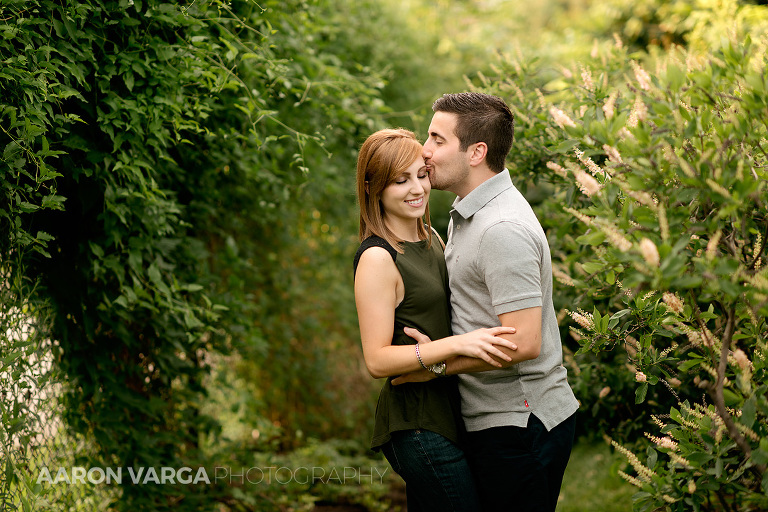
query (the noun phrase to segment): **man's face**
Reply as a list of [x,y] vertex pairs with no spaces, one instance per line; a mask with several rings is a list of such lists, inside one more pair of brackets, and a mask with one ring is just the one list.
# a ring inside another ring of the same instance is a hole
[[457,118],[455,114],[444,112],[435,112],[428,131],[429,135],[423,147],[422,155],[430,173],[430,180],[432,188],[450,191],[462,197],[462,192],[466,187],[470,172],[469,153],[459,151],[460,143],[455,133]]

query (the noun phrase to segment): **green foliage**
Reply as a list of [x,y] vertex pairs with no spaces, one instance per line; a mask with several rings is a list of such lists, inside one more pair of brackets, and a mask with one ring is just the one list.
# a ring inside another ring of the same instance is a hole
[[[625,408],[628,383],[636,380],[634,413],[652,417],[660,433],[644,435],[653,441],[644,462],[625,449],[638,476],[626,477],[642,489],[635,497],[636,510],[748,510],[765,507],[768,493],[765,450],[768,409],[765,379],[768,302],[764,244],[768,231],[765,146],[768,123],[764,43],[752,45],[748,38],[744,44],[731,43],[706,58],[697,60],[693,54],[672,53],[650,74],[621,47],[607,48],[576,70],[565,69],[560,77],[534,66],[533,80],[516,82],[513,75],[485,85],[508,94],[518,112],[520,128],[512,163],[523,177],[534,175],[553,189],[552,196],[538,207],[549,226],[557,279],[573,290],[565,307],[574,323],[570,330],[580,346],[575,358],[588,363],[578,376],[577,389],[587,390],[590,382],[603,382],[599,397],[585,397],[595,414],[609,416]],[[628,418],[613,425],[612,434],[640,446],[637,436],[649,428]],[[525,70],[526,63],[504,63],[510,69]]]
[[[265,321],[276,311],[290,313],[283,296],[273,296],[284,268],[277,256],[290,234],[274,236],[287,228],[281,207],[296,198],[308,171],[307,144],[325,140],[327,149],[309,156],[313,165],[336,147],[350,154],[351,138],[383,106],[375,104],[381,82],[376,73],[331,53],[304,51],[318,40],[333,40],[334,26],[309,22],[313,14],[330,8],[315,1],[248,3],[194,2],[187,6],[150,1],[56,3],[42,1],[4,3],[0,122],[2,130],[3,255],[24,253],[25,274],[42,285],[36,295],[50,300],[53,312],[51,334],[60,344],[56,360],[71,384],[66,413],[71,426],[95,440],[100,454],[88,464],[103,467],[195,466],[206,462],[199,443],[203,434],[216,435],[217,422],[200,412],[209,351],[247,347],[263,352],[267,347]],[[212,498],[193,486],[125,486],[118,509],[164,509],[179,501],[191,509]],[[285,375],[293,354],[277,366]],[[281,350],[285,335],[269,341]],[[321,362],[311,361],[314,374],[321,374]]]
[[[234,262],[229,274],[215,285],[230,306],[227,335],[241,356],[231,359],[235,380],[249,390],[242,403],[241,419],[248,424],[275,423],[283,433],[282,449],[297,447],[303,441],[302,436],[361,435],[370,418],[371,388],[375,384],[358,370],[359,345],[351,284],[351,258],[356,247],[356,203],[353,184],[357,147],[370,132],[385,125],[383,117],[387,110],[380,97],[387,83],[383,75],[391,56],[359,36],[374,18],[381,21],[394,13],[376,2],[332,2],[261,2],[266,11],[252,21],[269,24],[274,30],[270,52],[288,69],[292,89],[275,95],[274,109],[280,119],[290,119],[292,128],[318,136],[323,146],[307,144],[302,151],[303,183],[287,195],[287,201],[277,204],[269,218],[251,207],[254,197],[278,197],[287,191],[277,188],[270,193],[248,190],[246,195],[229,210],[217,210],[216,250],[224,261]],[[288,167],[291,154],[271,154],[268,169]],[[341,403],[347,404],[335,414],[327,414]],[[228,162],[231,174],[238,162]],[[253,76],[254,84],[265,78]],[[369,19],[355,13],[365,12]]]
[[768,13],[765,7],[744,0],[727,0],[715,2],[707,0],[645,0],[630,2],[622,0],[607,0],[591,3],[584,13],[579,28],[602,38],[619,38],[632,50],[653,51],[659,49],[668,50],[680,45],[696,52],[703,53],[720,45],[724,37],[736,33],[759,37],[768,27]]
[[[8,165],[2,189],[8,199],[9,253],[31,246],[37,256],[26,260],[25,271],[41,283],[39,295],[50,300],[53,311],[51,334],[60,343],[55,357],[71,383],[66,415],[73,428],[94,438],[100,450],[95,466],[158,466],[182,462],[195,465],[196,432],[209,428],[210,422],[198,415],[195,404],[201,392],[198,382],[204,367],[199,360],[205,337],[218,315],[194,278],[196,266],[204,254],[183,220],[183,206],[175,191],[161,185],[182,172],[170,149],[186,142],[191,134],[202,132],[216,94],[231,86],[231,73],[212,59],[218,45],[204,36],[205,19],[216,11],[215,4],[198,5],[188,9],[160,3],[96,2],[61,5],[46,1],[9,3],[4,8],[4,18],[12,21],[3,40],[2,116],[4,160]],[[124,491],[122,506],[132,509],[150,506],[163,508],[165,488],[133,487]],[[194,489],[178,489],[192,505]]]
[[45,351],[50,349],[45,332],[46,304],[29,300],[34,291],[31,285],[18,270],[18,259],[4,253],[0,262],[0,275],[3,283],[0,287],[0,378],[0,508],[9,508],[18,504],[25,511],[30,510],[35,497],[40,492],[35,487],[35,480],[24,471],[32,454],[32,446],[39,435],[46,412],[41,406],[53,385],[55,372],[51,365],[50,357],[44,357]]
[[[378,386],[361,367],[349,261],[357,244],[353,176],[357,146],[372,130],[395,123],[424,133],[432,100],[445,91],[463,89],[461,74],[468,74],[484,89],[508,98],[518,114],[517,140],[510,163],[550,236],[569,368],[582,406],[582,430],[609,433],[621,444],[645,451],[650,476],[630,457],[639,482],[638,508],[713,508],[718,500],[735,509],[764,506],[765,428],[765,98],[764,43],[723,45],[721,53],[710,55],[735,19],[739,34],[764,32],[766,8],[738,2],[542,2],[521,14],[502,2],[439,3],[311,0],[165,3],[158,0],[87,0],[68,2],[7,0],[0,6],[0,247],[2,275],[27,290],[14,299],[52,338],[56,364],[70,383],[65,401],[68,423],[97,446],[97,455],[79,463],[97,466],[191,466],[220,464],[231,457],[245,464],[269,465],[273,451],[283,464],[361,464]],[[374,507],[385,491],[379,488],[273,487],[256,494],[235,487],[125,486],[113,506],[117,510],[222,507],[309,506],[320,499],[336,499]],[[29,348],[9,339],[2,346],[0,373],[23,368]],[[3,409],[4,447],[20,423],[29,412],[17,406]],[[435,194],[434,220],[439,227],[451,198]],[[349,447],[307,440],[335,436],[356,439]],[[552,106],[570,116],[573,127],[554,123]],[[633,63],[655,71],[645,88]],[[568,68],[550,63],[564,54],[580,61]],[[661,53],[672,44],[686,44],[692,53]],[[543,59],[526,61],[518,47]],[[601,190],[587,197],[580,191],[596,185]],[[20,486],[24,474],[3,483]],[[36,488],[26,490],[33,508]],[[653,445],[642,439],[654,429]]]

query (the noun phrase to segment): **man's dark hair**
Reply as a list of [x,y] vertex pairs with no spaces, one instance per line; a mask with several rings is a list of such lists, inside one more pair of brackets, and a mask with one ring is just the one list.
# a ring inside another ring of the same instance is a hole
[[501,172],[505,167],[505,160],[511,148],[514,136],[514,116],[508,105],[501,98],[487,94],[472,92],[446,94],[435,101],[432,108],[436,112],[445,112],[457,115],[456,135],[459,140],[461,151],[466,151],[470,145],[479,142],[485,142],[488,147],[486,160],[490,169],[495,172]]

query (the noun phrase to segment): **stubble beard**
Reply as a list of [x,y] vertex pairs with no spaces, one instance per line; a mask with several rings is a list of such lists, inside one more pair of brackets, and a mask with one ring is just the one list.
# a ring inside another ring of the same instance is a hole
[[430,180],[431,188],[444,191],[449,189],[454,183],[451,179],[451,175],[449,171],[446,177],[442,172],[437,172],[433,166],[430,176]]
[[433,174],[431,174],[429,178],[430,180],[431,188],[433,189],[440,190],[444,190],[440,182],[436,176],[435,176],[433,170]]
[[452,192],[452,188],[458,183],[465,179],[469,176],[469,169],[465,172],[457,172],[455,168],[453,173],[446,171],[447,175],[441,176],[439,172],[436,172],[433,166],[430,176],[430,180],[431,188],[433,189]]

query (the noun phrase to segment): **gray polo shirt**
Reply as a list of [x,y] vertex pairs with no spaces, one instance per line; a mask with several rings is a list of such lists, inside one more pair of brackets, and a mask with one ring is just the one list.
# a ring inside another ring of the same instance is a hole
[[534,413],[549,430],[572,415],[578,408],[578,403],[567,381],[567,372],[562,363],[562,347],[552,297],[552,272],[550,252],[544,231],[527,201],[512,183],[507,169],[483,183],[462,199],[454,200],[445,254],[450,284],[453,333],[462,334],[479,328],[501,325],[497,315],[533,307],[542,307],[542,343],[539,357],[504,369],[460,375],[460,389],[462,400],[462,413],[467,429],[473,431],[499,426],[526,426],[529,414]]

